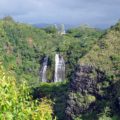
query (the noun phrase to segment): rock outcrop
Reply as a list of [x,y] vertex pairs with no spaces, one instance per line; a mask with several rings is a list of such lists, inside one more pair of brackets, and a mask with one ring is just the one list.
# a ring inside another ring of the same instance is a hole
[[[87,111],[94,109],[95,103],[98,98],[101,99],[105,97],[105,95],[101,93],[104,86],[105,90],[108,86],[106,85],[109,84],[109,81],[105,83],[104,83],[107,78],[106,79],[105,73],[99,70],[92,66],[87,66],[83,65],[85,66],[80,66],[76,67],[76,69],[71,82],[70,85],[70,89],[68,98],[67,102],[67,106],[66,110],[67,120],[73,120],[75,117],[80,115],[81,114],[86,112]],[[106,84],[105,86],[102,84]]]

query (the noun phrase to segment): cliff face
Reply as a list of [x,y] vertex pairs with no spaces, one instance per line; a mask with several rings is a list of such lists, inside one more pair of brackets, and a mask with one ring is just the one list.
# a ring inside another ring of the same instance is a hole
[[76,71],[74,74],[72,83],[71,84],[71,88],[72,88],[74,92],[79,92],[83,93],[83,94],[87,92],[91,93],[95,93],[96,92],[97,82],[103,81],[105,78],[104,73],[99,71],[100,70],[98,70],[91,66],[78,66],[75,71]]
[[113,26],[109,29],[106,32],[99,40],[96,44],[84,57],[79,60],[79,64],[74,73],[72,80],[70,84],[70,88],[69,95],[67,103],[66,113],[68,117],[68,120],[72,120],[76,118],[79,119],[88,120],[105,120],[112,119],[119,120],[120,118],[120,113],[119,115],[120,107],[120,45],[120,22],[117,23],[117,24]]
[[[98,108],[101,103],[100,104],[96,103],[101,101],[108,100],[110,97],[107,92],[109,89],[109,93],[110,91],[109,87],[111,83],[107,78],[104,72],[101,71],[92,66],[88,66],[86,65],[82,66],[78,65],[73,76],[73,78],[70,84],[70,89],[68,98],[67,102],[67,106],[66,110],[67,120],[71,120],[75,119],[75,117],[82,115],[80,114],[90,113],[94,112]],[[93,119],[96,119],[96,116],[94,116],[95,118]]]

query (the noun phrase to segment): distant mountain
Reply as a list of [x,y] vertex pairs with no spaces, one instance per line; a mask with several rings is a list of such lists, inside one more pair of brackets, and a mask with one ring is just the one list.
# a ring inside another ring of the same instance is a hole
[[33,24],[33,26],[40,28],[45,28],[43,27],[51,26],[53,24],[41,23],[39,24]]
[[[44,27],[55,25],[60,26],[62,24],[58,23],[53,24],[43,23],[39,23],[37,24],[33,24],[33,26],[40,28],[46,28]],[[67,30],[71,28],[75,28],[76,26],[75,25],[65,24],[64,23],[65,29],[66,30]]]

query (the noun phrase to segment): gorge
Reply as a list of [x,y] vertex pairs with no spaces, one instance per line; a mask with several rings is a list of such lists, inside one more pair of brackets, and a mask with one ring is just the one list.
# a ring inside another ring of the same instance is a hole
[[1,95],[0,104],[0,119],[13,120],[17,118],[19,120],[29,119],[40,120],[42,115],[40,114],[44,114],[44,118],[41,120],[54,120],[55,117],[58,120],[120,120],[120,52],[120,21],[115,25],[106,30],[102,30],[95,28],[91,28],[87,26],[81,26],[77,28],[72,28],[66,31],[66,34],[58,34],[55,27],[39,28],[33,27],[33,26],[15,22],[16,21],[8,19],[0,20],[0,84],[0,97]]

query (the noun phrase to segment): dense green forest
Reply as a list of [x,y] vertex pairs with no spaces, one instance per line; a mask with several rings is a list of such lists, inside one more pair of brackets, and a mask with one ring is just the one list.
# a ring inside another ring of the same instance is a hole
[[[120,22],[110,28],[106,30],[102,30],[94,28],[84,25],[77,28],[73,28],[66,31],[66,34],[62,35],[59,33],[55,26],[49,26],[45,28],[38,28],[31,25],[16,22],[10,17],[6,17],[0,20],[0,82],[1,80],[0,88],[1,92],[0,93],[1,98],[0,101],[0,120],[66,120],[119,120],[120,118],[119,109],[120,111],[120,73],[120,47],[119,49],[120,41]],[[55,54],[57,53],[61,54],[64,57],[66,70],[65,79],[63,82],[53,83],[54,72],[55,62]],[[48,64],[47,77],[48,83],[42,83],[40,76],[40,68],[42,67],[42,63],[45,56],[49,56]]]
[[75,68],[75,73],[73,78],[70,84],[70,88],[69,97],[67,101],[67,114],[70,119],[81,120],[88,120],[86,119],[93,120],[119,120],[120,118],[119,110],[120,106],[119,104],[120,88],[120,46],[120,22],[117,23],[117,24],[113,26],[109,29],[105,31],[105,33],[101,36],[97,42],[93,47],[84,57],[80,58],[76,70]]
[[41,63],[41,61],[45,55],[48,55],[50,59],[49,62],[48,80],[52,80],[52,74],[54,71],[54,57],[56,53],[56,52],[60,52],[63,55],[66,62],[67,68],[66,72],[67,70],[66,77],[70,76],[71,72],[76,64],[79,58],[80,58],[86,54],[92,47],[103,32],[99,30],[93,28],[89,28],[85,26],[76,29],[72,29],[67,31],[69,33],[64,36],[57,34],[57,30],[53,26],[43,29],[36,28],[32,26],[14,22],[14,20],[10,20],[13,18],[9,19],[5,19],[0,21],[0,28],[1,34],[0,38],[1,44],[1,55],[2,53],[1,59],[3,63],[8,70],[12,70],[15,71],[16,75],[18,81],[24,79],[29,80],[27,81],[31,84],[39,82],[39,70]]

